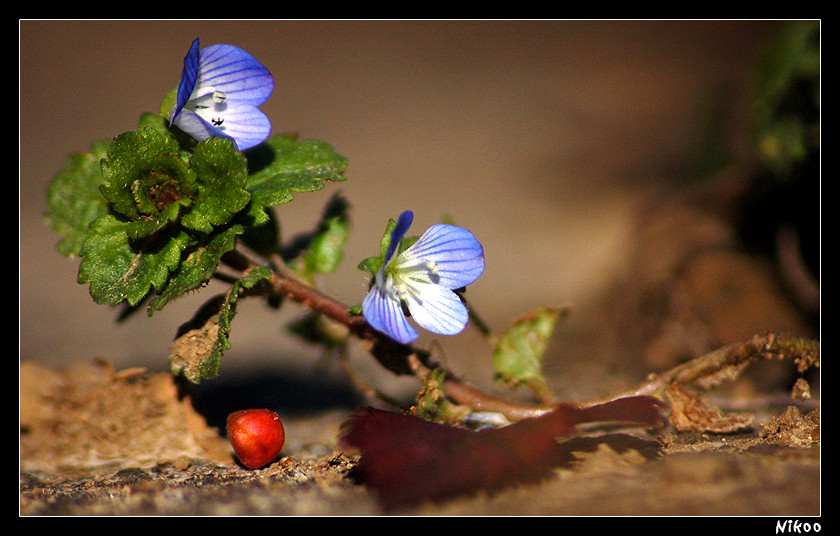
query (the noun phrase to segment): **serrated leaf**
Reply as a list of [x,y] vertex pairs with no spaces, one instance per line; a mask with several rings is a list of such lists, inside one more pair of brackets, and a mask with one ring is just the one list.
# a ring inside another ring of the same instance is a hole
[[127,234],[128,224],[109,214],[98,218],[90,227],[90,233],[82,248],[80,253],[83,258],[79,269],[78,282],[82,284],[89,283],[91,296],[97,303],[115,305],[125,300],[132,306],[137,304],[150,292],[151,288],[162,288],[169,276],[170,271],[176,268],[180,261],[181,253],[190,240],[188,235],[182,232],[172,236],[163,236],[154,241],[147,241],[140,243],[131,241]]
[[103,182],[100,164],[100,160],[106,156],[109,141],[101,141],[93,143],[89,153],[77,153],[68,157],[64,167],[47,187],[47,199],[48,209],[45,215],[54,231],[65,235],[56,248],[61,254],[69,257],[78,255],[89,234],[89,227],[91,223],[108,212],[108,206],[99,189]]
[[558,319],[568,311],[564,309],[542,307],[520,318],[498,338],[493,356],[493,364],[497,378],[507,383],[515,385],[535,382],[540,383],[544,382],[542,371],[542,362],[548,343]]
[[250,213],[257,224],[264,222],[268,217],[265,212],[268,208],[286,203],[293,199],[293,194],[297,192],[307,192],[323,189],[325,181],[344,181],[343,174],[347,166],[347,159],[334,151],[333,147],[326,143],[316,140],[299,140],[291,136],[272,136],[264,143],[252,150],[251,157],[260,161],[260,168],[250,174],[246,187],[252,194]]
[[236,305],[241,288],[250,288],[262,281],[271,278],[271,271],[265,267],[256,267],[248,272],[241,280],[235,282],[227,293],[215,297],[204,305],[191,321],[182,326],[177,337],[171,346],[169,356],[171,373],[182,375],[191,382],[198,383],[203,379],[208,379],[217,376],[222,354],[231,347],[229,339],[232,320],[236,312]]
[[199,287],[211,279],[224,253],[232,250],[236,245],[236,236],[243,232],[242,226],[234,226],[216,234],[209,236],[206,242],[192,250],[181,262],[176,273],[167,283],[160,293],[150,301],[148,312],[150,316],[155,312],[161,310],[165,305],[190,291]]
[[210,138],[198,144],[195,148],[189,164],[196,176],[198,191],[194,198],[193,208],[180,221],[185,227],[205,232],[211,232],[213,227],[227,223],[231,217],[245,207],[250,199],[250,193],[244,189],[247,178],[247,160],[234,147],[231,140],[223,138]]

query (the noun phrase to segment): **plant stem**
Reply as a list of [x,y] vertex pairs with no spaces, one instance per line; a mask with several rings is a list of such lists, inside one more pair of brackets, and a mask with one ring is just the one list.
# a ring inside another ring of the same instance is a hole
[[[421,379],[432,369],[443,369],[439,364],[432,363],[429,352],[407,345],[398,344],[385,335],[371,328],[363,317],[350,314],[350,307],[301,280],[278,259],[273,259],[271,265],[273,275],[261,291],[264,295],[290,299],[348,328],[351,333],[366,344],[368,349],[381,364],[396,374],[409,374]],[[445,390],[456,403],[471,407],[478,411],[493,411],[505,415],[510,421],[538,415],[550,410],[551,406],[543,404],[535,405],[506,400],[484,392],[468,384],[446,369]],[[225,256],[225,263],[243,273],[254,266],[256,261],[240,250],[234,250]]]
[[[396,374],[410,374],[422,381],[434,369],[445,371],[444,391],[455,403],[469,407],[476,411],[498,412],[512,421],[538,416],[553,409],[553,403],[531,404],[503,399],[472,386],[436,363],[432,363],[429,352],[397,343],[370,327],[363,317],[351,314],[347,305],[302,281],[281,262],[274,258],[271,266],[273,275],[261,291],[263,295],[290,299],[348,328],[349,332],[365,343],[373,356],[384,366]],[[771,334],[722,348],[651,377],[631,390],[603,398],[581,402],[580,406],[590,406],[625,397],[642,395],[661,396],[665,388],[672,384],[696,385],[707,389],[725,380],[735,379],[745,367],[758,358],[793,358],[801,371],[819,365],[819,342]],[[226,255],[224,260],[230,266],[242,272],[255,266],[255,261],[238,249]]]

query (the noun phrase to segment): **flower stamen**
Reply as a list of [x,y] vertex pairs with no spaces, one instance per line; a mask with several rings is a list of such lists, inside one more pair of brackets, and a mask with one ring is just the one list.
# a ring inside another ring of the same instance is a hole
[[212,100],[216,103],[219,104],[224,103],[227,97],[225,93],[221,91],[217,90],[214,90],[211,96]]

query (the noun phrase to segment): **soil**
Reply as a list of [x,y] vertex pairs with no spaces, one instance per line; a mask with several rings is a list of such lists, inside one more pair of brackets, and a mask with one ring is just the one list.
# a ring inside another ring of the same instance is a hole
[[610,431],[571,439],[568,446],[577,454],[574,462],[554,470],[554,477],[542,483],[510,488],[491,495],[481,492],[440,503],[426,503],[396,512],[383,512],[372,493],[353,479],[354,454],[341,452],[335,445],[340,425],[352,410],[348,407],[284,420],[289,440],[280,459],[265,468],[251,471],[237,464],[226,439],[195,408],[170,375],[136,369],[117,371],[105,362],[96,362],[59,371],[24,362],[21,368],[21,426],[20,513],[25,516],[186,516],[247,515],[370,516],[386,514],[415,515],[503,515],[760,516],[789,517],[812,516],[821,514],[819,409],[765,405],[763,422],[734,433],[678,432],[669,427],[654,433]]

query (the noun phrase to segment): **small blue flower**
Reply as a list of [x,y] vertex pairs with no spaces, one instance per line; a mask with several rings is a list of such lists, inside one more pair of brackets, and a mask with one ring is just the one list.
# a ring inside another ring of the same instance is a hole
[[257,107],[267,100],[273,91],[274,81],[269,71],[249,54],[236,46],[221,44],[208,46],[199,52],[199,39],[196,39],[184,59],[184,66],[177,94],[177,101],[170,114],[170,122],[197,140],[202,141],[211,137],[226,137],[235,141],[238,150],[242,151],[259,144],[267,138],[271,130],[270,120]]
[[399,254],[395,254],[413,219],[412,211],[404,211],[391,234],[391,242],[382,266],[375,275],[372,288],[363,300],[362,313],[371,327],[406,345],[418,337],[418,333],[409,323],[403,311],[404,305],[416,323],[428,331],[444,335],[453,335],[463,330],[469,318],[468,310],[454,290],[472,283],[483,273],[485,266],[483,248],[471,232],[462,228],[446,224],[433,225],[413,244]]

